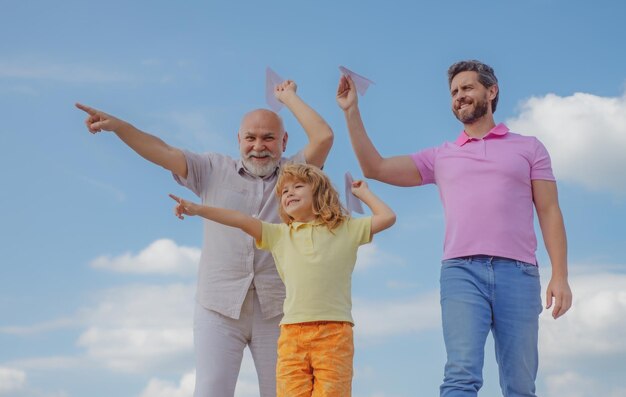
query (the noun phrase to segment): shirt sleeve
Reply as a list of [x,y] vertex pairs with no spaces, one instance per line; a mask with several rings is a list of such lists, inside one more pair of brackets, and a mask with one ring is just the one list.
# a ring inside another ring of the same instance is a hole
[[176,182],[190,190],[200,197],[211,172],[213,168],[212,165],[211,153],[199,154],[184,150],[182,151],[186,159],[188,172],[187,179],[173,173],[172,174]]
[[256,240],[255,243],[257,248],[265,250],[270,251],[275,247],[277,243],[280,239],[282,227],[287,225],[270,223],[262,221],[262,231],[261,240]]
[[302,149],[290,157],[289,157],[284,160],[284,164],[307,164],[306,159],[304,153],[304,149]]
[[420,174],[422,181],[422,185],[435,183],[434,168],[437,151],[437,148],[430,148],[415,153],[411,155],[411,157]]
[[548,152],[545,147],[538,139],[534,138],[535,144],[534,158],[531,167],[531,180],[544,180],[555,181],[551,165],[551,160]]
[[355,218],[351,218],[348,220],[350,233],[353,238],[358,246],[371,242],[371,226],[372,216],[367,217]]

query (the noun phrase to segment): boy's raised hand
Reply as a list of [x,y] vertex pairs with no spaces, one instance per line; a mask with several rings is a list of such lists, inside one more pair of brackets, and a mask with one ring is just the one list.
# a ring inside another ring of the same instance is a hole
[[355,84],[349,76],[342,75],[339,81],[336,99],[339,106],[342,110],[346,111],[352,107],[358,104],[357,92]]
[[88,114],[88,116],[85,121],[86,126],[91,133],[94,134],[103,130],[106,131],[115,131],[119,129],[124,122],[123,121],[103,112],[85,105],[78,103],[74,104],[78,109],[82,110]]
[[281,83],[276,85],[274,89],[274,95],[280,102],[284,103],[286,98],[290,95],[296,94],[297,90],[297,84],[292,80],[286,80]]
[[174,208],[174,214],[180,219],[184,219],[184,215],[188,215],[192,216],[197,215],[199,210],[201,206],[197,204],[187,200],[181,198],[172,194],[169,194],[170,197],[178,203]]
[[363,180],[354,180],[351,187],[352,194],[353,194],[358,198],[362,198],[363,194],[369,191],[369,188],[367,182]]

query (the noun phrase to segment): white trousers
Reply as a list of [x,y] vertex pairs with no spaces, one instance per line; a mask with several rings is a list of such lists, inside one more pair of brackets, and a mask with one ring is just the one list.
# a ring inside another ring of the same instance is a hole
[[269,319],[263,319],[259,302],[255,289],[249,290],[242,307],[240,318],[236,320],[207,309],[196,303],[194,322],[194,338],[196,362],[196,381],[194,397],[233,397],[239,373],[245,347],[249,346],[255,365],[257,373],[261,397],[276,397],[276,377],[277,341],[280,333],[279,324],[282,315]]

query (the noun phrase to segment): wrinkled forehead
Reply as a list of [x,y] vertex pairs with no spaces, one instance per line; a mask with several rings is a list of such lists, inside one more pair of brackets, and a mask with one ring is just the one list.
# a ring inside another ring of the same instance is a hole
[[244,136],[251,135],[255,136],[260,135],[273,135],[280,138],[284,133],[284,128],[282,120],[275,112],[265,109],[257,109],[246,114],[242,119],[239,130],[239,135]]
[[450,89],[465,85],[479,83],[479,76],[477,72],[471,71],[464,71],[456,74],[450,82]]

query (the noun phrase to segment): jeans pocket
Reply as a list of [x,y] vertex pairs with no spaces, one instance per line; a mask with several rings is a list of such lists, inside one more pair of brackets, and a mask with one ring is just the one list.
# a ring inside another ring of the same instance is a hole
[[442,261],[442,266],[444,267],[465,266],[468,260],[465,258],[461,257],[457,258],[455,258],[447,259]]
[[524,262],[518,261],[517,264],[518,268],[519,268],[526,274],[530,276],[537,277],[539,277],[539,271],[538,266]]

